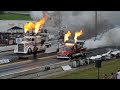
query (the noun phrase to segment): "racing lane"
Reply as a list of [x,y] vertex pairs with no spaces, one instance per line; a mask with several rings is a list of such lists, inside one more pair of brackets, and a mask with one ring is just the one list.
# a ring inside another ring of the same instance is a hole
[[30,69],[38,67],[47,65],[56,63],[63,62],[63,60],[58,60],[56,59],[56,55],[52,55],[54,56],[42,57],[44,58],[38,58],[38,60],[34,61],[33,60],[29,60],[29,62],[20,64],[15,64],[2,67],[0,67],[0,76],[7,75],[13,73],[15,73],[20,71],[29,70],[27,69],[31,70]]
[[[0,60],[7,59],[9,59],[11,64],[13,62],[19,62],[24,60],[19,60],[19,57],[29,57],[27,58],[32,59],[33,58],[33,54],[16,54],[12,51],[8,51],[4,52],[0,52]],[[37,57],[42,57],[44,56],[47,55],[45,56],[50,55],[51,55],[55,53],[47,54],[43,53],[45,52],[38,52],[37,55]],[[45,54],[46,55],[44,55],[44,54]]]

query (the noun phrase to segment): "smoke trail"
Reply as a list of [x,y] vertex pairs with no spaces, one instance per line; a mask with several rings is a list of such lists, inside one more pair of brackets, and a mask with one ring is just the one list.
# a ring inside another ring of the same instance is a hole
[[[115,27],[115,25],[120,25],[120,19],[119,21],[120,15],[120,11],[102,11],[98,12],[98,28],[97,32],[98,36],[97,35],[98,39],[95,41],[93,40],[95,39],[90,37],[92,37],[96,36],[95,35],[95,28],[94,30],[95,24],[95,12],[93,11],[63,11],[61,12],[62,16],[62,26],[68,27],[63,31],[71,31],[73,34],[75,31],[79,31],[82,26],[84,29],[84,35],[85,39],[88,39],[90,40],[88,40],[85,42],[85,46],[88,48],[97,48],[107,46],[115,46],[115,45],[119,46],[120,44],[119,42],[120,38],[120,29],[119,27]],[[58,18],[59,14],[58,16],[58,11],[48,11],[48,15],[54,20],[51,21],[55,23],[54,24],[53,26],[58,26],[59,19]],[[32,12],[34,11],[31,12],[31,17],[35,19],[41,18],[42,16],[42,11],[36,12],[37,11]],[[104,32],[107,32],[101,35],[100,34]],[[54,29],[57,30],[59,29]],[[88,38],[91,38],[92,39],[90,39]],[[51,23],[50,21],[49,23]],[[51,29],[52,31],[52,28]]]
[[34,20],[38,20],[41,19],[44,13],[45,12],[46,12],[46,13],[49,18],[49,14],[50,15],[55,12],[53,11],[30,11],[30,15]]
[[[95,12],[93,11],[61,11],[62,15],[62,24],[68,26],[68,27],[77,26],[79,25],[80,26],[84,25],[89,24],[89,26],[94,26],[95,20],[94,21],[95,17]],[[120,11],[98,11],[98,22],[101,22],[102,20],[106,20],[113,24],[115,24],[120,23],[120,21],[118,20],[120,17]],[[43,15],[43,11],[31,11],[30,14],[32,18],[36,20],[37,19],[41,19],[42,15]],[[54,18],[54,21],[59,20],[53,17],[55,17],[56,14],[57,16],[59,11],[47,11],[48,15],[52,17],[53,18]]]
[[41,19],[43,15],[43,12],[41,11],[31,11],[30,14],[31,17],[35,20]]
[[89,49],[97,48],[107,46],[119,46],[120,44],[120,40],[119,42],[120,38],[120,27],[116,27],[116,28],[111,29],[107,32],[102,35],[102,37],[100,37],[101,35],[96,36],[101,38],[99,38],[95,41],[94,42],[94,38],[92,38],[86,41],[85,43],[85,47],[87,47]]
[[[67,27],[67,28],[63,30],[67,32],[68,30],[74,33],[75,31],[79,31],[82,26],[84,29],[86,39],[87,38],[93,37],[95,33],[94,34],[95,30],[94,28],[95,22],[95,12],[93,11],[62,11],[60,12],[62,17],[61,26],[63,27]],[[120,13],[118,12],[114,12],[118,14],[113,14],[113,12],[107,12],[101,11],[103,12],[98,12],[99,16],[98,14],[98,33],[100,33],[107,29],[108,30],[112,28],[113,28],[114,25],[113,24],[117,19],[118,21],[118,17],[120,17]],[[51,20],[47,20],[48,25],[47,23],[46,26],[50,25],[52,27],[57,27],[58,29],[59,25],[59,11],[47,11],[48,15],[48,16],[52,18]],[[32,18],[35,20],[40,19],[42,17],[43,13],[42,11],[31,11],[31,13],[30,13]],[[117,17],[114,16],[118,15],[117,16]]]

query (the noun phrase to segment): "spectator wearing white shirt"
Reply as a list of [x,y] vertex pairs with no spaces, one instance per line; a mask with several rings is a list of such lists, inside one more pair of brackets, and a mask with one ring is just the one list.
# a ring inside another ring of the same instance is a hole
[[118,78],[116,79],[120,79],[120,70],[118,70],[117,75],[116,77]]

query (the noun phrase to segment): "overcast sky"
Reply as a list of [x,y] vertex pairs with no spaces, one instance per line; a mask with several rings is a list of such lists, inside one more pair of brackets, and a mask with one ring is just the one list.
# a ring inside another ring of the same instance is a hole
[[[95,15],[94,11],[63,11],[62,14],[63,18],[65,19],[67,19],[62,22],[67,24],[69,21],[69,24],[77,24],[77,23],[81,24],[89,22],[93,22],[94,21],[93,18],[94,20],[94,15]],[[110,20],[108,21],[114,24],[120,24],[120,11],[98,11],[98,19],[105,19]],[[32,18],[35,18],[33,19],[37,18],[41,18],[42,16],[42,11],[31,11],[31,14]],[[52,13],[56,13],[56,11],[49,11],[47,12],[51,14]]]

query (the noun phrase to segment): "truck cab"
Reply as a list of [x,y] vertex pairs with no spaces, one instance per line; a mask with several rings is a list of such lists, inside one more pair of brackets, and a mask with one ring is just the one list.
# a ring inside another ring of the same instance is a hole
[[33,48],[36,43],[37,48],[38,46],[38,51],[45,50],[45,48],[44,44],[45,38],[42,36],[24,36],[24,37],[23,41],[17,44],[14,50],[14,53],[24,53],[22,54],[32,53],[33,52]]

